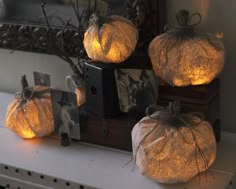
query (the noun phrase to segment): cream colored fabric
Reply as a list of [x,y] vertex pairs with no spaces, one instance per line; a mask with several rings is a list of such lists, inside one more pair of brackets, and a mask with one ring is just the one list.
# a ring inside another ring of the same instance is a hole
[[[143,175],[145,175],[161,183],[179,183],[188,181],[199,173],[208,169],[214,161],[216,156],[216,142],[212,127],[207,121],[203,121],[198,125],[190,127],[185,127],[171,128],[167,125],[157,125],[159,121],[152,119],[148,117],[144,117],[140,122],[136,124],[132,131],[132,135],[133,153],[136,158],[136,163]],[[192,117],[192,121],[196,122],[196,123],[200,121],[198,117]],[[151,134],[147,135],[152,130]],[[144,140],[145,136],[148,137]]]
[[88,56],[90,58],[95,61],[100,61],[106,63],[120,63],[126,60],[131,54],[134,50],[136,46],[138,39],[138,30],[129,20],[124,18],[120,16],[108,16],[109,21],[100,26],[96,23],[91,24],[86,31],[84,35],[84,41],[83,43]]
[[[52,109],[51,95],[50,92],[48,92],[44,94],[42,98],[34,98],[30,100],[29,100],[21,107],[19,107],[20,102],[21,104],[22,99],[18,98],[13,99],[13,101],[8,105],[6,114],[5,119],[5,123],[9,129],[10,129],[14,132],[19,136],[23,138],[28,138],[41,137],[49,135],[54,131],[54,121]],[[35,86],[34,90],[39,92],[44,90],[48,88],[47,87],[41,86]]]
[[221,71],[224,65],[225,58],[224,55],[224,48],[223,44],[220,39],[213,35],[209,34],[202,34],[194,33],[192,37],[183,35],[182,37],[179,37],[175,31],[165,33],[153,39],[149,46],[149,54],[153,68],[157,76],[161,77],[165,81],[169,84],[173,86],[183,86],[194,85],[207,84],[211,82]]

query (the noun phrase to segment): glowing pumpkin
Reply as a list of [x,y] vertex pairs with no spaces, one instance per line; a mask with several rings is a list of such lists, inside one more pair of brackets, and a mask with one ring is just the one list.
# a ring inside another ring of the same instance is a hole
[[165,33],[160,35],[153,39],[149,46],[149,54],[153,68],[157,76],[161,78],[169,84],[173,86],[181,86],[196,85],[207,84],[211,82],[221,71],[224,65],[224,46],[220,39],[214,35],[210,34],[204,34],[199,32],[194,29],[194,26],[200,23],[200,18],[198,23],[190,25],[190,22],[193,17],[197,17],[201,18],[201,16],[197,13],[190,15],[188,11],[182,10],[177,15],[177,20],[180,26],[174,28],[170,30]]
[[[43,86],[36,86],[32,88],[25,88],[21,95],[16,97],[7,107],[7,112],[5,118],[5,122],[8,128],[15,132],[19,136],[23,138],[27,138],[42,137],[51,134],[54,130],[54,122],[52,110],[52,105],[50,92],[47,87]],[[26,98],[22,97],[22,95],[29,96]]]
[[87,30],[84,35],[84,46],[87,53],[88,57],[95,61],[100,61],[106,63],[119,63],[125,61],[131,54],[134,50],[136,46],[138,38],[138,31],[134,25],[130,21],[123,17],[114,15],[109,17],[101,17],[94,14],[90,19],[90,24]]
[[156,112],[150,116],[144,117],[140,122],[136,124],[132,131],[132,137],[133,151],[136,161],[136,163],[142,174],[147,176],[161,183],[182,183],[188,181],[198,174],[207,170],[213,163],[216,157],[217,147],[213,130],[210,124],[193,114],[186,115],[174,114],[162,110]]

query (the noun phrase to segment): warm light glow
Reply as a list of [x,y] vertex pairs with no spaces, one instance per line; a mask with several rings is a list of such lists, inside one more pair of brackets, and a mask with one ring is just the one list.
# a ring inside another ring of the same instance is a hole
[[100,29],[97,23],[90,25],[84,35],[84,46],[87,53],[88,57],[95,61],[100,61],[106,63],[119,63],[125,61],[131,54],[134,50],[138,39],[138,32],[134,25],[128,20],[119,16],[111,16],[111,21],[102,25]]
[[21,133],[18,135],[23,137],[21,138],[30,139],[36,137],[36,135],[30,130],[26,131],[28,130],[20,130],[17,132]]
[[[52,110],[52,106],[51,101],[50,92],[47,92],[47,94],[45,94],[46,98],[35,98],[27,101],[21,108],[17,108],[21,102],[21,99],[17,98],[12,101],[8,106],[6,115],[5,120],[7,127],[17,134],[19,136],[23,138],[29,138],[40,137],[45,136],[51,134],[54,130],[54,122]],[[39,86],[34,88],[36,89],[34,90],[43,90],[47,87]]]
[[224,33],[222,32],[217,32],[216,35],[217,38],[222,39],[224,37]]
[[80,86],[82,87],[76,87],[75,91],[77,98],[77,103],[78,107],[85,103],[86,101],[86,90],[85,86]]
[[[201,36],[197,36],[191,39],[183,40],[178,46],[174,36],[170,36],[166,33],[157,37],[150,43],[149,48],[149,55],[156,75],[161,77],[165,81],[171,85],[176,86],[183,86],[194,85],[207,84],[211,82],[221,71],[224,65],[224,47],[221,41],[213,35],[210,35],[204,38]],[[168,49],[167,47],[171,47],[172,44],[174,46]]]
[[[137,149],[138,151],[136,157],[136,163],[142,173],[160,183],[178,183],[187,182],[198,174],[207,170],[212,165],[215,160],[217,147],[213,130],[209,122],[203,121],[198,125],[189,127],[171,128],[166,125],[159,125],[145,140],[141,140],[157,125],[157,121],[148,117],[145,117],[133,127],[132,135],[133,153],[136,154]],[[199,119],[193,117],[193,120],[199,122]],[[197,148],[197,144],[201,151]]]

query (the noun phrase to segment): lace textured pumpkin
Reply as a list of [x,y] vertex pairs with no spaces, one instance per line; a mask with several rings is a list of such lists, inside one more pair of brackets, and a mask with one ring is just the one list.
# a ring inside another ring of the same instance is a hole
[[[201,33],[195,30],[193,27],[200,23],[201,19],[201,15],[197,13],[190,15],[188,11],[181,10],[177,15],[177,20],[180,26],[172,26],[172,29],[167,31],[166,33],[160,35],[153,39],[149,46],[149,54],[153,68],[157,76],[161,78],[169,84],[173,86],[183,86],[194,85],[207,84],[211,82],[221,71],[224,65],[224,48],[223,44],[219,38],[214,35],[205,33]],[[200,20],[194,24],[190,25],[191,19],[192,21],[194,17]]]
[[36,86],[32,88],[27,87],[19,94],[18,94],[8,106],[7,111],[5,118],[5,122],[8,128],[15,132],[19,136],[23,138],[29,138],[40,137],[45,136],[51,134],[54,130],[54,122],[52,110],[51,95],[48,87],[42,86]]
[[143,174],[161,183],[179,183],[186,182],[198,174],[207,170],[215,160],[217,147],[213,130],[210,124],[193,114],[181,114],[175,115],[164,110],[160,110],[149,116],[143,118],[140,122],[136,124],[132,131],[132,137],[133,151],[137,165],[142,173]]
[[119,63],[125,61],[131,54],[134,50],[136,46],[138,38],[138,31],[134,25],[127,19],[120,16],[115,15],[107,17],[101,17],[94,14],[90,19],[90,24],[87,30],[84,35],[84,46],[87,53],[88,57],[95,61],[100,61],[106,63]]

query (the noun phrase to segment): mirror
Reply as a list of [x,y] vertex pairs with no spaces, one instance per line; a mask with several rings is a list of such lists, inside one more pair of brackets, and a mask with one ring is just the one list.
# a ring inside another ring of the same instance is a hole
[[[62,45],[61,40],[63,36],[63,48],[68,56],[77,57],[80,53],[82,46],[81,39],[78,38],[79,35],[82,35],[78,30],[79,23],[76,14],[83,15],[81,14],[88,15],[81,18],[85,19],[86,24],[89,16],[95,8],[102,14],[115,14],[124,15],[135,22],[136,17],[141,15],[141,18],[145,17],[145,24],[149,24],[149,28],[142,26],[140,28],[141,37],[144,33],[145,35],[144,40],[149,40],[146,35],[151,33],[152,37],[158,33],[163,26],[164,20],[164,0],[85,0],[45,0],[46,3],[44,7],[45,15],[41,6],[43,0],[0,0],[0,48],[5,48],[15,50],[20,50],[44,53],[55,54],[55,48],[52,48],[51,43],[53,43],[54,47],[58,47]],[[50,41],[48,35],[48,25],[50,25],[51,32],[50,33]],[[44,18],[46,13],[47,19]]]
[[[21,1],[13,0],[0,0],[0,22],[19,24],[32,25],[46,25],[46,21],[41,7],[42,0],[19,0]],[[74,25],[78,24],[75,13],[71,5],[70,0],[47,0],[46,3],[45,10],[46,10],[49,22],[53,27],[62,27],[67,20],[71,19],[71,21]],[[104,13],[108,7],[108,3],[101,0],[97,0],[97,8],[100,12]],[[86,9],[89,5],[89,0],[79,0],[78,3],[79,10],[82,11]],[[91,8],[95,6],[94,3],[96,1],[90,1],[91,5],[90,6]],[[73,3],[76,0],[72,0]]]

